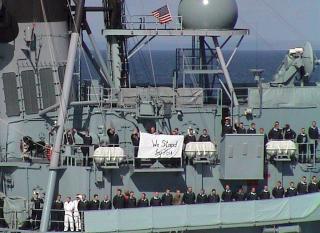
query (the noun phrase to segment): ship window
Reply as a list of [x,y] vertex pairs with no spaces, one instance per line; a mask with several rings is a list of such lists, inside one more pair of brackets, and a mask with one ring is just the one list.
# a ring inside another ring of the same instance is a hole
[[55,104],[56,102],[55,90],[54,85],[53,73],[52,69],[48,68],[44,69],[41,69],[39,73],[40,75],[40,83],[42,95],[43,107],[46,108],[51,106]]
[[8,117],[13,116],[19,116],[20,114],[20,109],[19,105],[18,92],[16,78],[16,74],[12,72],[13,73],[5,73],[2,75],[4,91],[6,108],[6,114]]
[[25,111],[27,115],[32,114],[38,113],[39,109],[38,108],[37,97],[37,93],[36,89],[34,72],[30,70],[31,71],[25,71],[21,72],[21,77],[23,90],[24,102],[25,107]]

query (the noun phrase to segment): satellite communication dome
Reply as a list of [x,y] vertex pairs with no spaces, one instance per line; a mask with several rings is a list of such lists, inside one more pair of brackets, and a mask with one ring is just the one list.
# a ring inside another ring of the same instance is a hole
[[236,0],[181,0],[179,6],[178,12],[179,16],[182,16],[182,22],[183,28],[188,29],[233,29],[237,21],[238,15],[238,9],[237,5]]

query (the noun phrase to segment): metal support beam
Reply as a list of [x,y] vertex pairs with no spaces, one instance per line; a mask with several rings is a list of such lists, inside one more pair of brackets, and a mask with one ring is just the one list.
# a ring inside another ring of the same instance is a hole
[[[129,60],[135,53],[136,53],[150,42],[157,36],[152,36],[151,38],[146,41],[138,47],[133,50],[134,49],[130,50],[128,57]],[[145,35],[144,39],[146,37]]]
[[128,53],[129,57],[130,55],[134,50],[135,52],[135,50],[147,37],[148,36],[143,36],[143,38],[138,41]]
[[70,42],[68,54],[68,58],[65,73],[63,86],[62,95],[60,99],[60,106],[58,119],[57,126],[57,131],[56,138],[50,163],[50,168],[45,201],[43,210],[42,215],[40,227],[40,232],[47,232],[49,224],[50,215],[53,198],[55,187],[57,175],[57,169],[59,165],[59,159],[64,130],[64,126],[67,110],[72,82],[75,61],[76,59],[77,48],[80,36],[80,29],[83,16],[83,12],[85,4],[85,0],[79,0],[77,6],[75,18],[75,23]]
[[90,50],[84,41],[82,41],[82,47],[85,53],[88,57],[92,65],[93,65],[101,80],[107,83],[109,86],[110,88],[110,83],[109,83],[107,78],[106,78],[105,74],[102,70],[101,67],[98,62],[92,54]]
[[229,66],[231,62],[239,47],[244,37],[245,36],[241,36],[241,37],[232,53],[228,61],[226,66],[229,67]]
[[89,24],[85,20],[84,25],[85,29],[88,35],[89,39],[94,51],[94,55],[98,62],[105,77],[105,81],[109,84],[110,87],[114,87],[114,83],[112,81],[111,76],[101,54],[95,41],[94,37],[90,28]]
[[223,54],[217,37],[212,37],[215,47],[218,58],[225,77],[226,83],[227,81],[228,88],[233,99],[233,104],[236,108],[239,104],[238,100],[234,92],[234,89],[229,72],[227,68]]

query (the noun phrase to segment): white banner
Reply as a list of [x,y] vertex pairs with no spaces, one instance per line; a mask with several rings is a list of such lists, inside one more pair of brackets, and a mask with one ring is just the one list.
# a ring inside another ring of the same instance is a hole
[[145,133],[140,133],[140,141],[139,145],[138,158],[149,158],[147,159],[154,158],[180,158],[182,157],[182,153],[184,137],[179,135],[156,135]]

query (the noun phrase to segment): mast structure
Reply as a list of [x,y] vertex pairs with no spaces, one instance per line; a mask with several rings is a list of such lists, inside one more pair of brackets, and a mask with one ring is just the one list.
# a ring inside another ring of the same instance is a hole
[[66,69],[65,71],[62,95],[60,99],[60,105],[57,126],[56,140],[53,149],[53,151],[50,163],[50,168],[45,201],[43,210],[42,215],[40,227],[40,232],[46,232],[48,229],[51,207],[52,204],[56,181],[59,164],[59,159],[64,130],[64,125],[66,117],[70,94],[73,74],[77,51],[78,44],[80,36],[80,32],[84,9],[85,4],[85,0],[78,0],[76,7],[75,23],[71,37],[68,53],[68,57]]

